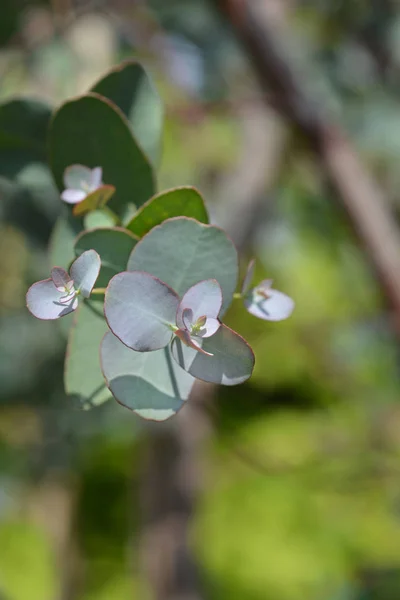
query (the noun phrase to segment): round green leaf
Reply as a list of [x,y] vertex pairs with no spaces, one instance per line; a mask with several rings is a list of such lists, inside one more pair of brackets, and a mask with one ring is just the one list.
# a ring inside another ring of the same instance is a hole
[[100,298],[83,301],[79,304],[70,333],[65,360],[64,383],[67,394],[75,396],[79,401],[83,408],[89,408],[103,403],[111,397],[100,368],[99,350],[101,341],[108,329],[103,312],[103,303]]
[[110,228],[118,225],[118,218],[106,206],[102,209],[92,211],[84,215],[84,226],[86,230],[98,228]]
[[137,271],[133,272],[123,272],[113,277],[110,282],[105,295],[105,315],[111,331],[128,347],[139,352],[146,352],[155,350],[165,347],[170,342],[172,334],[172,326],[174,326],[179,299],[175,292],[165,283],[145,272]]
[[90,249],[96,250],[100,256],[101,262],[101,268],[99,277],[97,281],[97,287],[106,287],[113,276],[121,272],[126,270],[129,256],[137,241],[134,236],[122,228],[98,228],[82,232],[76,239],[74,249],[76,256],[80,255],[84,252]]
[[200,223],[193,219],[183,217],[170,219],[153,229],[135,246],[128,263],[128,271],[143,270],[157,277],[169,285],[181,296],[192,286],[200,281],[207,279],[216,279],[221,286],[223,297],[221,315],[226,311],[230,304],[237,284],[238,272],[238,255],[235,247],[224,231],[217,227]]
[[139,237],[143,236],[147,233],[154,227],[169,218],[183,216],[190,217],[207,224],[209,221],[207,210],[202,197],[198,191],[192,187],[181,187],[165,191],[156,195],[145,203],[134,216],[127,226],[130,231]]
[[103,181],[116,187],[116,193],[108,205],[121,216],[127,204],[134,202],[138,207],[154,194],[154,175],[148,160],[138,145],[130,130],[129,123],[119,109],[108,100],[95,94],[89,94],[66,102],[54,115],[51,123],[49,135],[50,163],[55,179],[60,191],[64,189],[63,176],[66,167],[75,164],[82,164],[92,168],[101,166],[103,170]]
[[125,62],[113,69],[93,86],[92,91],[110,99],[126,116],[138,141],[155,166],[159,165],[161,154],[161,145],[164,111],[162,102],[150,78],[142,65],[133,60]]
[[189,394],[195,380],[178,366],[172,358],[168,347],[154,352],[144,353],[135,352],[122,344],[112,333],[107,332],[101,344],[100,353],[102,370],[110,390],[118,402],[136,413],[143,418],[158,421],[166,420],[175,414],[183,405]]
[[179,365],[193,376],[208,382],[230,386],[242,383],[251,376],[255,360],[253,351],[241,336],[223,324],[212,337],[198,339],[203,350],[213,355],[207,356],[184,344],[178,337],[174,337],[171,346],[172,355]]

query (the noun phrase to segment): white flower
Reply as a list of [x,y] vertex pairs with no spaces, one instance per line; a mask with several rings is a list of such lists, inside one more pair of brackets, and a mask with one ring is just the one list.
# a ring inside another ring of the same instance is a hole
[[76,204],[81,202],[89,195],[99,188],[103,186],[102,177],[102,167],[96,167],[92,169],[82,165],[77,164],[70,166],[65,170],[63,180],[66,189],[61,193],[61,199],[67,203],[72,204]]

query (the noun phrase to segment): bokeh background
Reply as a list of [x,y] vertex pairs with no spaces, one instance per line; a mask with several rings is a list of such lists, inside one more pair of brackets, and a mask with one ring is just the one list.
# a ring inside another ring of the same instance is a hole
[[[400,451],[399,310],[395,292],[400,276],[400,255],[396,256],[400,202],[400,3],[396,0],[254,0],[217,2],[198,0],[49,0],[0,0],[0,101],[23,94],[56,104],[87,89],[105,71],[125,58],[138,57],[148,68],[166,105],[163,160],[159,176],[159,189],[190,183],[202,191],[214,220],[228,228],[242,250],[242,269],[251,256],[257,257],[257,278],[269,277],[297,302],[293,316],[284,323],[262,323],[236,305],[229,311],[228,322],[251,342],[258,360],[251,381],[236,388],[197,387],[190,403],[171,424],[148,426],[113,402],[88,412],[78,411],[63,393],[64,338],[56,324],[36,321],[25,309],[26,287],[47,271],[47,244],[61,205],[56,196],[25,185],[30,178],[24,169],[9,172],[0,165],[0,566],[0,600],[350,600],[400,600]],[[334,169],[313,128],[314,119],[327,132],[326,145],[340,141]],[[261,11],[245,32],[240,11],[246,3]],[[384,236],[372,211],[379,205],[391,227]],[[267,40],[266,55],[259,61],[251,38]],[[385,249],[391,247],[392,268],[384,274]],[[348,156],[357,161],[358,168],[346,170]],[[288,64],[295,78],[286,86]],[[361,223],[370,217],[368,232]]]

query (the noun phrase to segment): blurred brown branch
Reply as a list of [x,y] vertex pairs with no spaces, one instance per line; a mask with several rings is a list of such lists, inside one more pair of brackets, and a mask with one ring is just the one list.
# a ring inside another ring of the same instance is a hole
[[310,147],[316,154],[327,177],[337,194],[337,198],[347,213],[350,222],[358,234],[396,315],[396,331],[400,334],[400,241],[398,227],[383,193],[362,162],[339,124],[335,122],[317,99],[313,96],[308,88],[306,79],[292,63],[284,43],[285,38],[290,34],[280,14],[277,19],[273,0],[216,0],[217,6],[233,27],[242,43],[251,61],[262,88],[274,97],[274,106],[302,132],[308,141]]

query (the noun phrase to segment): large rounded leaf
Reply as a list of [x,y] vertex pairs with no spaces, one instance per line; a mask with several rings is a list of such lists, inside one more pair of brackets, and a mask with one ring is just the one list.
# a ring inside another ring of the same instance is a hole
[[130,231],[139,237],[141,237],[147,233],[154,227],[169,218],[183,216],[194,218],[198,221],[205,223],[209,222],[207,210],[202,197],[198,191],[192,187],[181,187],[162,192],[149,200],[139,209],[127,226]]
[[134,352],[122,344],[112,333],[108,332],[103,339],[100,352],[102,370],[110,390],[118,402],[135,412],[143,418],[158,421],[166,420],[175,414],[183,405],[189,394],[195,380],[178,366],[171,357],[169,348],[147,353]]
[[201,348],[213,356],[208,356],[182,343],[180,339],[175,337],[171,346],[172,355],[179,365],[193,376],[208,382],[231,386],[242,383],[251,376],[254,366],[254,354],[251,348],[243,338],[223,324],[212,337],[204,338],[200,340]]
[[43,320],[54,320],[69,314],[77,308],[78,301],[75,297],[71,297],[68,301],[65,302],[66,296],[65,292],[60,292],[56,287],[52,279],[49,279],[40,281],[32,285],[27,292],[26,299],[27,307],[32,314],[37,318]]
[[128,347],[139,352],[146,352],[155,350],[165,347],[171,339],[172,333],[172,328],[175,324],[176,315],[179,299],[175,292],[163,282],[149,274],[144,272],[137,271],[120,273],[111,279],[105,295],[105,315],[111,331]]
[[122,228],[102,228],[94,229],[82,232],[76,239],[74,249],[77,256],[90,249],[96,250],[100,256],[101,260],[101,269],[99,277],[97,281],[97,287],[106,287],[113,276],[121,272],[126,270],[129,257],[131,252],[137,241],[134,236]]
[[100,298],[82,301],[77,310],[70,333],[65,360],[64,383],[67,394],[75,396],[79,401],[83,408],[89,408],[103,403],[111,397],[100,368],[100,361],[99,350],[101,341],[108,329],[103,312],[103,303]]
[[112,70],[92,87],[92,91],[108,98],[121,109],[128,119],[136,138],[155,166],[159,165],[161,154],[161,145],[164,111],[162,102],[151,80],[142,65],[130,59]]
[[159,278],[170,286],[181,296],[193,285],[204,279],[216,279],[221,286],[223,297],[221,315],[226,311],[230,304],[237,284],[238,270],[238,258],[236,248],[223,230],[217,227],[200,223],[193,219],[183,217],[170,219],[150,231],[135,247],[128,262],[128,271],[143,270]]
[[55,114],[51,124],[49,136],[50,162],[55,179],[60,191],[63,189],[63,175],[66,168],[74,164],[81,164],[93,168],[99,166],[103,168],[103,183],[115,186],[117,191],[108,205],[122,216],[129,202],[139,206],[154,194],[154,176],[148,160],[135,140],[125,117],[118,108],[106,99],[93,93],[65,102]]

